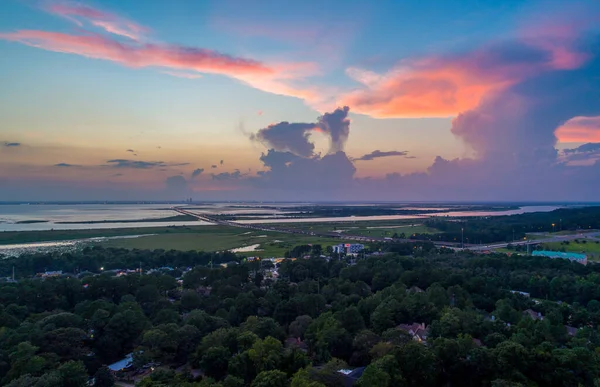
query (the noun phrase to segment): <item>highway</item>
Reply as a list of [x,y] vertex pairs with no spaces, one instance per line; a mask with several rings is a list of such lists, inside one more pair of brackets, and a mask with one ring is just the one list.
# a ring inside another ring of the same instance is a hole
[[[277,232],[291,234],[296,234],[321,237],[339,239],[349,240],[357,242],[376,242],[380,243],[403,242],[408,242],[412,243],[419,242],[419,240],[407,239],[398,239],[358,236],[335,233],[313,232],[300,229],[283,228],[282,226],[269,226],[258,224],[244,224],[232,221],[218,219],[207,215],[194,212],[174,206],[173,210],[181,214],[191,216],[201,220],[215,224],[266,232]],[[486,251],[501,248],[505,248],[509,245],[531,245],[543,243],[559,242],[578,239],[600,236],[600,230],[567,235],[558,235],[543,239],[531,239],[509,242],[484,245],[464,244],[462,248],[460,243],[455,243],[435,241],[430,241],[435,245],[439,247],[446,247],[455,250]]]
[[[258,224],[244,224],[232,221],[218,219],[207,215],[194,212],[174,206],[173,210],[181,214],[192,216],[200,220],[215,224],[266,232],[277,232],[291,234],[296,234],[321,237],[339,239],[349,240],[357,242],[377,242],[381,243],[402,242],[410,242],[412,243],[420,241],[409,239],[397,239],[373,237],[357,236],[335,233],[312,232],[300,229],[296,229],[284,228],[280,226],[269,226]],[[436,246],[452,248],[457,248],[461,245],[459,243],[439,242],[432,241]]]

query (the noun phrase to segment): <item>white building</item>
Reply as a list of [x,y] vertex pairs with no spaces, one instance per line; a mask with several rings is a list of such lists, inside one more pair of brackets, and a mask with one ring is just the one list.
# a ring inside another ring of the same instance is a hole
[[341,244],[333,246],[333,252],[339,254],[356,254],[363,250],[364,250],[365,246],[362,244]]

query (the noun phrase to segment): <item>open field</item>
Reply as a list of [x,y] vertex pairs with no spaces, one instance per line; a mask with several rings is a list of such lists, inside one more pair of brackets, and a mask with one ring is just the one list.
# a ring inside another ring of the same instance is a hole
[[246,231],[242,229],[218,226],[220,227],[207,227],[207,232],[195,232],[162,234],[131,239],[116,239],[99,242],[102,247],[117,247],[135,249],[148,249],[183,250],[220,251],[249,246],[258,245],[254,251],[238,252],[239,255],[246,256],[279,257],[283,256],[285,252],[300,244],[321,244],[324,248],[344,242],[342,240],[301,235],[271,232],[253,231]]
[[582,238],[577,241],[571,241],[567,244],[563,242],[559,242],[545,243],[542,245],[544,249],[554,251],[559,251],[588,254],[588,260],[593,260],[595,261],[600,260],[600,240],[596,239],[597,238],[587,240]]
[[[317,232],[336,232],[342,235],[382,237],[390,237],[396,233],[399,235],[403,233],[408,237],[415,233],[436,233],[440,231],[423,226],[418,218],[413,220],[375,221],[341,222],[329,223],[287,223],[283,224],[284,227],[292,229],[299,229]],[[278,226],[275,223],[271,226]]]
[[164,234],[173,233],[190,233],[205,232],[207,228],[214,228],[218,226],[180,226],[158,227],[142,227],[103,229],[60,230],[26,231],[10,231],[0,232],[0,245],[55,241],[60,241],[82,239],[101,237],[110,237],[134,235]]

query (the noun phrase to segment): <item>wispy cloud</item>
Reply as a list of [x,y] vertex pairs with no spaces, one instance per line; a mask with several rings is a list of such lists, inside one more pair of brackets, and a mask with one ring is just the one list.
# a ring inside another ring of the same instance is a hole
[[226,180],[235,180],[240,178],[243,176],[239,170],[237,170],[233,172],[225,172],[217,174],[213,174],[211,175],[213,180],[217,180],[221,181]]
[[186,166],[190,163],[168,163],[161,161],[144,161],[121,159],[107,160],[106,165],[113,168],[120,168],[143,169],[162,168],[169,167],[182,166]]
[[364,155],[358,158],[355,158],[352,160],[357,161],[368,161],[373,160],[377,158],[389,157],[400,156],[407,156],[408,152],[406,151],[384,151],[376,150],[372,152]]
[[99,28],[109,33],[129,38],[136,41],[149,31],[149,29],[116,14],[101,10],[80,3],[65,1],[49,1],[42,4],[43,9],[50,13],[67,19],[76,24],[77,26],[82,27],[89,25]]
[[71,167],[80,167],[81,165],[72,164],[66,163],[57,163],[59,164],[55,164],[54,167],[62,167],[66,168]]
[[4,142],[3,145],[5,147],[20,147],[22,144],[18,142]]

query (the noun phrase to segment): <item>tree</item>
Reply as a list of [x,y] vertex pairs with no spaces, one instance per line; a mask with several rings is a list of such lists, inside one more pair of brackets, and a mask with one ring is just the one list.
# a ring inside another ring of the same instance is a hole
[[107,367],[100,367],[94,376],[95,381],[94,386],[97,387],[113,387],[115,383],[114,377],[110,371]]
[[268,337],[263,340],[257,340],[248,352],[249,357],[255,365],[256,369],[259,373],[263,371],[274,370],[278,368],[282,358],[282,345],[280,341],[272,337]]
[[62,386],[67,387],[78,387],[85,386],[88,380],[88,377],[86,369],[84,365],[81,361],[68,361],[60,366],[58,369],[58,373],[60,376],[62,382]]
[[289,328],[289,332],[291,336],[298,338],[304,338],[304,334],[312,321],[311,317],[307,315],[302,315],[297,317],[290,325]]
[[213,347],[208,349],[202,357],[201,364],[202,369],[204,370],[205,374],[209,376],[219,380],[223,378],[226,374],[228,365],[228,361],[230,357],[230,352],[226,348],[222,347]]
[[288,385],[287,375],[285,373],[278,370],[272,370],[268,371],[264,371],[259,373],[251,385],[253,387],[287,387]]

